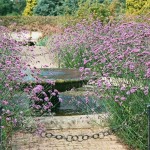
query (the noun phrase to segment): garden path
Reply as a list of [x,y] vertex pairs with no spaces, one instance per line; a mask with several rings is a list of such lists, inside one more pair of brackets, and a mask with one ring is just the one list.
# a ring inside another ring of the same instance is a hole
[[[127,150],[127,146],[126,146],[120,142],[118,138],[114,135],[107,136],[103,139],[91,139],[80,142],[75,141],[71,142],[68,142],[64,140],[59,140],[52,138],[51,139],[39,137],[39,136],[28,133],[20,132],[18,132],[13,135],[12,140],[12,150]],[[25,53],[29,56],[22,56],[30,60],[28,63],[32,66],[35,66],[39,68],[43,67],[44,65],[48,65],[49,68],[56,68],[58,67],[58,63],[53,59],[55,58],[53,54],[51,55],[47,52],[47,48],[41,47],[43,48],[37,47],[34,50],[35,55],[37,55],[35,60],[30,59],[30,54],[34,52],[28,52],[25,48]],[[104,131],[104,129],[100,127],[92,126],[87,126],[82,124],[81,128],[79,121],[77,124],[77,128],[73,128],[72,124],[66,128],[65,127],[64,122],[62,122],[63,124],[63,128],[50,130],[50,128],[47,128],[46,132],[51,132],[55,134],[70,135],[88,134],[88,135],[102,131]],[[61,116],[62,119],[67,121],[66,116]],[[48,53],[48,56],[45,56],[44,53]],[[36,62],[40,60],[40,64]],[[71,116],[71,118],[77,117],[75,116]]]
[[[20,133],[19,132],[15,134],[13,138],[14,139],[13,144],[12,150],[127,150],[127,147],[120,142],[119,141],[116,136],[113,135],[105,137],[104,139],[91,139],[80,142],[75,141],[71,142],[68,142],[64,140],[59,140],[52,138],[51,139],[39,137],[40,136],[34,136],[30,134]],[[49,131],[58,134],[66,134],[66,135],[70,134],[75,135],[83,133],[88,134],[95,132],[95,133],[100,131],[100,129],[96,128],[93,128],[89,129],[69,129],[57,130]]]
[[44,68],[58,68],[58,64],[57,53],[50,53],[50,52],[47,47],[41,46],[23,46],[22,49],[23,47],[23,52],[22,56],[24,60],[25,59],[31,67]]

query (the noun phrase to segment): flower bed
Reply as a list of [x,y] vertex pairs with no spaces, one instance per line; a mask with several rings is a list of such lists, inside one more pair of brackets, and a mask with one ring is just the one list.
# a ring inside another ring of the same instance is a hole
[[[93,79],[92,79],[87,83],[97,88],[94,88],[95,95],[98,96],[100,101],[104,99],[107,100],[106,104],[107,108],[112,115],[112,118],[110,118],[110,127],[121,127],[120,129],[121,131],[117,133],[127,144],[133,148],[145,150],[147,146],[147,135],[148,131],[147,122],[146,106],[150,101],[149,93],[150,81],[149,83],[150,75],[150,27],[148,22],[146,23],[134,22],[134,21],[126,23],[119,22],[116,24],[110,24],[103,26],[100,21],[96,21],[91,24],[85,21],[81,22],[83,23],[78,23],[76,26],[66,29],[63,34],[53,36],[49,42],[50,46],[50,51],[58,51],[61,64],[62,67],[73,68],[78,68],[82,72],[84,76],[91,74],[93,75]],[[117,86],[114,86],[109,80],[113,78],[117,81]],[[107,78],[108,80],[106,80],[103,78]],[[126,83],[122,81],[127,81]]]

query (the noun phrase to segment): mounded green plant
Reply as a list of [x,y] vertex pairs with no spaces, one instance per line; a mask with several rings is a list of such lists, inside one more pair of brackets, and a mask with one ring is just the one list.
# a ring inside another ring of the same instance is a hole
[[102,2],[97,0],[85,0],[87,1],[83,1],[79,2],[79,7],[76,13],[76,15],[79,19],[80,18],[84,19],[89,18],[89,17],[91,14],[94,19],[99,19],[102,21],[100,22],[106,23],[112,19],[113,18],[115,18],[120,15],[124,13],[125,8],[124,3],[119,1],[120,0],[116,0],[112,1],[106,0]]
[[20,1],[15,0],[11,1],[13,0],[0,0],[0,16],[7,16],[5,15],[10,16],[21,15],[23,10],[24,10],[26,4],[26,0],[18,0]]

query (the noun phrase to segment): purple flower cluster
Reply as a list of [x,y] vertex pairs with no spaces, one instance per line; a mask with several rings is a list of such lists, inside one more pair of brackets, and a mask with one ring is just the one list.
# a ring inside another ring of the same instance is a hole
[[[13,98],[13,97],[20,89],[20,82],[17,81],[23,80],[21,79],[27,75],[21,72],[22,69],[26,69],[27,67],[26,62],[22,60],[21,53],[22,52],[21,45],[24,43],[20,43],[12,39],[10,35],[11,35],[11,33],[6,27],[0,26],[0,71],[0,106],[3,108],[2,111],[1,119],[6,120],[7,124],[13,124],[15,127],[19,119],[18,118],[22,117],[22,113],[21,115],[20,112],[17,112],[15,111],[17,106],[15,101]],[[4,127],[6,126],[4,125],[3,125]]]
[[[16,126],[18,122],[18,119],[20,122],[23,118],[24,112],[23,113],[21,109],[20,111],[20,106],[27,103],[28,102],[22,102],[19,97],[24,91],[25,93],[30,100],[31,98],[33,108],[45,110],[50,110],[53,105],[51,101],[50,100],[50,96],[52,94],[58,94],[58,90],[50,91],[49,90],[50,95],[46,95],[44,87],[40,84],[42,81],[42,79],[38,77],[39,70],[35,67],[28,64],[28,58],[21,56],[25,54],[25,49],[30,52],[31,52],[31,56],[30,59],[34,59],[34,52],[32,58],[32,48],[27,47],[23,47],[23,45],[27,42],[19,42],[13,39],[10,35],[11,35],[11,30],[10,32],[8,28],[1,26],[0,27],[0,78],[0,107],[2,107],[2,114],[0,117],[6,124],[2,126],[12,125]],[[37,82],[38,81],[39,85],[36,86],[31,84],[25,87],[21,85],[23,80],[27,75],[25,72],[29,70],[30,70],[32,77],[33,75]],[[47,85],[48,83],[50,87],[55,84],[54,81],[47,80]],[[37,100],[38,101],[44,102],[40,105],[36,105]],[[38,96],[38,94],[42,94],[43,98],[42,101]],[[18,95],[18,97],[17,98],[14,96]],[[61,98],[60,101],[62,101]]]
[[[107,90],[112,89],[113,86],[111,82],[105,81],[103,79],[104,76],[108,79],[113,77],[117,79],[118,78],[126,79],[127,80],[131,79],[135,81],[140,80],[141,82],[141,86],[148,86],[148,82],[150,78],[150,25],[145,23],[130,22],[126,23],[108,24],[103,26],[100,21],[96,21],[91,24],[85,21],[81,23],[76,25],[77,26],[67,28],[62,34],[53,36],[51,40],[49,41],[51,45],[50,51],[58,51],[59,53],[61,65],[70,68],[79,68],[79,71],[85,75],[89,72],[85,73],[87,68],[91,69],[90,75],[92,75],[98,79],[89,82],[94,85],[98,86],[99,89],[104,88]],[[140,88],[135,83],[133,84],[128,80],[125,87],[128,87],[122,96],[123,102],[129,94],[133,94],[140,90],[145,90],[143,91],[146,95],[148,93],[148,89]],[[123,87],[125,83],[121,80],[117,81],[118,87]]]
[[[30,98],[32,102],[32,108],[36,110],[40,110],[42,112],[51,112],[52,106],[53,108],[53,103],[51,102],[52,98],[53,97],[57,97],[59,93],[58,90],[54,89],[55,90],[49,90],[45,88],[41,85],[39,85],[35,86],[32,90],[32,93],[30,97]],[[48,81],[49,85],[49,89],[53,89],[51,88],[50,87],[55,83],[51,82]],[[59,102],[62,102],[62,99],[58,97]]]

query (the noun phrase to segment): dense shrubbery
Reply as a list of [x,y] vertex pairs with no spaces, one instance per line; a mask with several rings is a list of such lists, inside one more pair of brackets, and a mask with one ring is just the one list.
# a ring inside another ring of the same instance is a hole
[[[72,1],[73,0],[63,0],[59,1],[53,0],[38,0],[40,1],[32,0],[28,0],[25,9],[23,12],[23,15],[26,16],[38,15],[43,16],[60,16],[63,18],[57,21],[57,23],[61,24],[61,26],[67,25],[74,24],[82,20],[83,19],[89,19],[91,17],[88,16],[92,16],[94,19],[98,18],[104,23],[106,23],[115,19],[122,15],[125,11],[125,4],[124,0],[123,2],[119,0],[110,1],[106,0],[105,1],[101,0],[97,1],[98,0],[79,0],[81,1],[76,0]],[[20,25],[26,24],[26,22],[35,24],[34,22],[38,23],[40,19],[39,19],[35,21],[34,18],[28,20],[30,20],[31,21],[27,21],[27,19],[23,17],[23,18],[18,17],[20,18],[17,19],[13,19],[22,24]],[[25,4],[25,0],[18,2],[16,2],[13,6],[20,15],[21,11],[21,10]],[[45,20],[42,19],[43,23],[44,24],[45,24]],[[55,20],[58,18],[54,19]],[[5,20],[7,19],[2,19]]]
[[139,0],[126,0],[127,15],[128,14],[132,14],[137,15],[149,13],[150,7],[150,1],[148,0],[141,0],[143,1]]
[[97,1],[95,1],[87,0],[87,1],[80,3],[79,2],[79,7],[76,13],[77,17],[80,18],[84,19],[89,18],[90,14],[91,16],[92,14],[93,18],[97,19],[97,18],[101,20],[101,21],[105,23],[111,20],[111,19],[123,14],[125,9],[125,4],[119,1],[120,0],[115,0],[111,2],[107,1],[105,1],[102,3],[101,3]]
[[65,0],[63,3],[62,8],[63,6],[63,14],[65,14],[74,15],[74,14],[78,9],[79,5],[78,7],[79,0],[73,0],[75,1],[69,0]]
[[34,11],[35,14],[38,15],[47,16],[51,16],[66,15],[66,14],[69,15],[74,15],[77,10],[79,6],[79,2],[80,2],[84,1],[83,2],[86,0],[72,0],[74,1],[70,0],[39,0],[38,4]]
[[6,15],[9,13],[12,13],[13,6],[13,2],[8,0],[0,0],[0,15],[3,15],[1,16]]
[[26,1],[24,0],[17,1],[5,0],[0,0],[0,14],[1,16],[12,15],[21,15],[21,14],[23,11],[26,4]]
[[107,22],[110,20],[110,16],[115,17],[125,12],[125,3],[119,0],[112,1],[104,1],[88,0],[84,0],[76,1],[78,0],[73,1],[69,0],[61,1],[55,1],[51,0],[51,1],[44,0],[40,0],[38,3],[37,7],[35,8],[34,13],[38,15],[48,16],[53,15],[51,16],[66,15],[72,15],[80,19],[86,18],[87,19],[91,14],[95,19],[97,18],[101,19],[102,22]]
[[85,21],[72,28],[67,28],[63,34],[53,36],[49,43],[51,46],[51,51],[56,51],[58,50],[62,67],[73,68],[78,68],[85,75],[92,74],[95,80],[90,80],[88,83],[94,87],[94,91],[96,96],[98,96],[100,101],[107,100],[106,105],[108,111],[112,114],[112,118],[110,120],[110,126],[117,127],[122,126],[118,134],[126,143],[135,148],[138,148],[142,150],[145,150],[147,146],[147,136],[148,130],[147,121],[146,106],[150,101],[149,92],[150,84],[149,80],[150,76],[150,61],[149,57],[150,53],[149,45],[150,37],[150,26],[145,23],[138,23],[134,22],[113,24],[103,26],[100,21],[96,21],[91,24]]
[[58,0],[40,0],[37,5],[34,11],[35,14],[43,16],[57,16],[62,14],[62,10],[61,5],[62,7],[62,1]]

